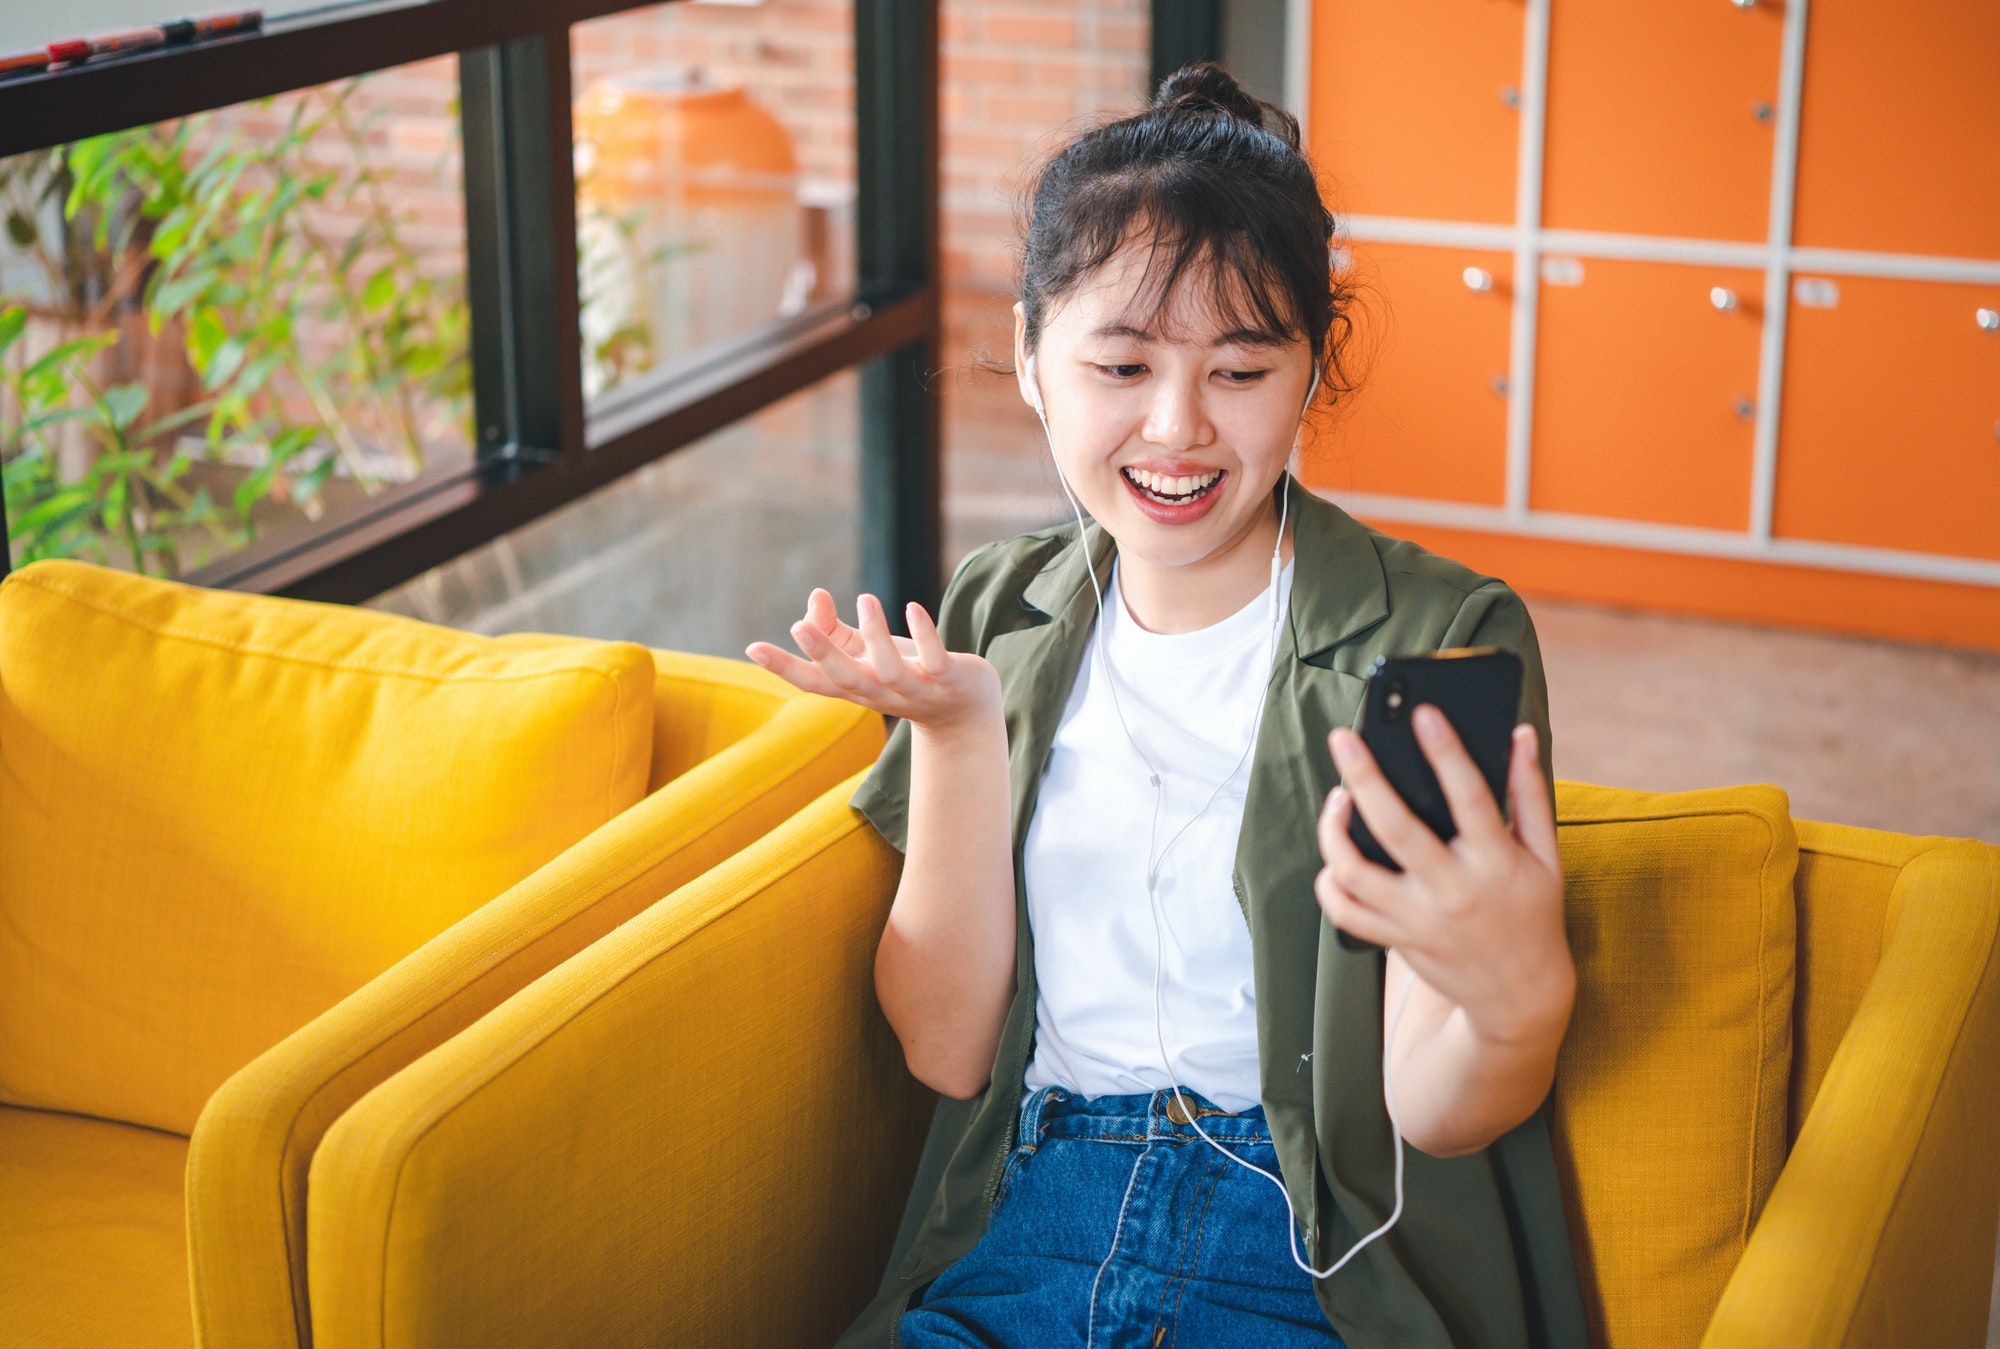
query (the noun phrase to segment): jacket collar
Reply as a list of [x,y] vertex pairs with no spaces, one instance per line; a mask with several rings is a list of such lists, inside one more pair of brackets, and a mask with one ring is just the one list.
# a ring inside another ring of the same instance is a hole
[[[1307,662],[1387,617],[1389,609],[1386,577],[1369,529],[1294,479],[1290,483],[1295,556],[1292,602],[1288,605],[1294,652]],[[1046,618],[1065,616],[1074,606],[1085,606],[1079,617],[1087,616],[1095,602],[1077,559],[1078,539],[1073,538],[1048,561],[1022,592],[1024,602]],[[1091,550],[1092,565],[1101,585],[1106,581],[1116,542],[1094,521],[1087,522],[1080,542]]]

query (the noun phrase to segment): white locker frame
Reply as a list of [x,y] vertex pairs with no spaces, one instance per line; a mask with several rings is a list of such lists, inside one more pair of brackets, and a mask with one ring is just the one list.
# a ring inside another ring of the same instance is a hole
[[[1809,0],[1787,0],[1782,35],[1767,243],[1759,244],[1543,228],[1542,217],[1550,0],[1526,0],[1515,225],[1502,225],[1363,215],[1343,217],[1344,239],[1508,251],[1514,258],[1504,505],[1488,506],[1361,492],[1321,492],[1358,515],[1384,520],[1556,540],[2000,587],[2000,561],[1773,536],[1772,526],[1791,278],[1802,273],[2000,285],[2000,261],[1798,247],[1792,242]],[[1761,270],[1765,279],[1753,445],[1750,528],[1736,531],[1537,510],[1529,504],[1535,367],[1541,259],[1546,255],[1727,266]],[[1292,0],[1288,100],[1306,125],[1312,0]]]

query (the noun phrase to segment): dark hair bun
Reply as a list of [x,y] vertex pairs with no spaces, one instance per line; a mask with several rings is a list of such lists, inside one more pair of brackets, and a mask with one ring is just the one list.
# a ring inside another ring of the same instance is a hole
[[1151,103],[1152,109],[1171,112],[1211,110],[1227,114],[1261,129],[1264,122],[1264,105],[1246,91],[1220,66],[1212,62],[1200,62],[1183,67],[1171,74],[1162,82]]

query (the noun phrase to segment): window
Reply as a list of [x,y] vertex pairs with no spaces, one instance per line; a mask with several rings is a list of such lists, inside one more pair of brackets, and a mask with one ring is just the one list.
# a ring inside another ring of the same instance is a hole
[[830,302],[847,303],[855,287],[852,5],[849,0],[796,0],[780,5],[665,4],[578,24],[572,34],[573,113],[585,405],[643,382],[708,346]]
[[[618,10],[598,0],[503,8],[467,0],[278,9],[261,32],[0,79],[0,152],[9,217],[0,273],[6,509],[11,562],[63,551],[221,586],[354,602],[383,593],[712,435],[702,454],[727,456],[727,429],[810,388],[841,389],[854,410],[850,481],[860,582],[890,599],[935,599],[938,585],[936,350],[935,0],[699,0]],[[252,225],[276,215],[315,263],[304,270],[264,267]],[[209,184],[208,234],[183,233],[170,211],[191,176]]]
[[736,657],[752,639],[785,643],[812,586],[826,586],[847,605],[858,584],[858,380],[842,371],[370,601],[376,607],[479,632],[546,631],[642,642],[655,647]]
[[463,472],[472,465],[466,261],[454,64],[447,58],[14,155],[0,162],[6,232],[0,255],[0,445],[14,561],[73,556],[148,573],[181,577],[260,539],[281,545],[427,471]]

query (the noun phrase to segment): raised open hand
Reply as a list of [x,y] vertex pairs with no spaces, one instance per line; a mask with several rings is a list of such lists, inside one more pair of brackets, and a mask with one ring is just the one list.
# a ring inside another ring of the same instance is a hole
[[925,608],[913,602],[905,608],[909,638],[891,635],[880,600],[866,593],[857,598],[858,627],[841,622],[829,592],[817,588],[809,596],[805,616],[790,629],[804,659],[770,643],[752,643],[746,650],[747,657],[804,691],[849,700],[884,715],[905,719],[925,728],[941,730],[999,712],[1000,683],[994,668],[979,655],[947,651]]

